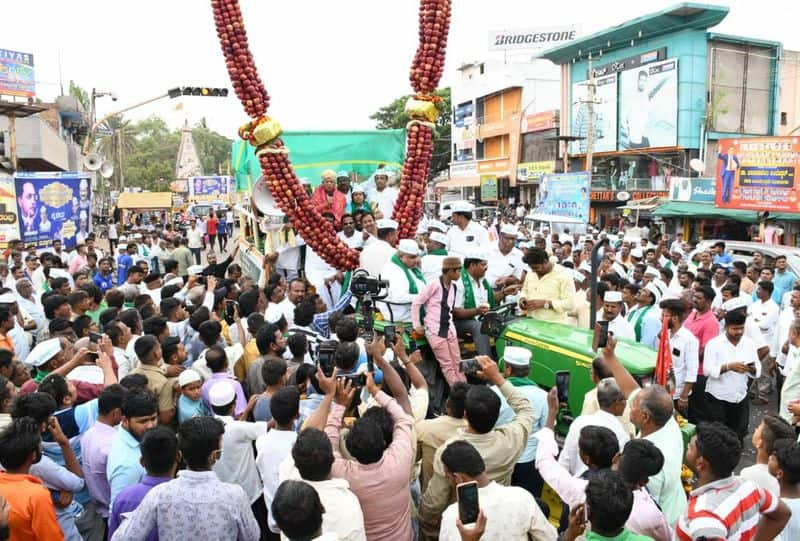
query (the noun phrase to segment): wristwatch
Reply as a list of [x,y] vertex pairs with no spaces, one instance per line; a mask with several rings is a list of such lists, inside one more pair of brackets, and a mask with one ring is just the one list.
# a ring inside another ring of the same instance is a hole
[[552,306],[551,302],[548,300],[549,301],[545,301],[544,308],[546,309],[550,309]]

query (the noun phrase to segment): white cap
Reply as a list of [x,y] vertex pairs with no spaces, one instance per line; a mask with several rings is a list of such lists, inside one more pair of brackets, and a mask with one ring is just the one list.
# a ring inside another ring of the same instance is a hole
[[71,277],[68,271],[64,269],[57,268],[51,267],[50,270],[50,278],[65,278],[69,279]]
[[627,274],[626,270],[625,270],[624,266],[617,262],[612,263],[612,270],[616,273],[621,277],[625,277]]
[[449,228],[442,222],[438,220],[428,220],[428,227],[429,231],[435,229],[443,233],[445,233]]
[[133,237],[135,238],[133,239],[142,239],[143,237],[141,233],[135,233]]
[[645,269],[644,275],[647,276],[652,276],[656,278],[660,278],[661,274],[660,273],[656,268],[649,266]]
[[11,293],[6,293],[1,295],[0,296],[0,304],[12,304],[16,302],[17,302],[17,300],[15,296]]
[[398,252],[409,255],[420,255],[420,250],[415,240],[409,239],[402,239],[398,244]]
[[361,184],[356,184],[351,186],[351,190],[352,194],[357,193],[367,194],[366,193],[366,191]]
[[125,243],[119,243],[117,247],[118,250],[127,250],[127,244]]
[[125,235],[121,235],[118,240],[119,242],[123,242],[127,241],[127,237]]
[[516,239],[522,241],[526,241],[527,239],[523,233],[522,231],[518,231],[517,234]]
[[209,400],[213,407],[222,407],[230,404],[236,399],[236,393],[234,387],[230,381],[220,380],[212,385],[209,390]]
[[376,225],[378,229],[398,229],[398,223],[392,219],[388,219],[384,218],[384,219],[377,220]]
[[535,243],[532,241],[528,241],[530,242],[527,242],[520,244],[520,248],[526,249],[530,249],[535,247]]
[[583,271],[588,273],[592,273],[592,269],[588,261],[582,261],[579,266],[578,269],[579,271]]
[[503,358],[503,362],[509,365],[520,367],[528,367],[532,356],[532,352],[525,348],[513,346],[508,346],[504,349]]
[[437,232],[439,231],[434,231],[429,234],[429,239],[435,242],[442,244],[443,246],[447,246],[447,236],[443,233]]
[[418,235],[428,234],[428,228],[427,223],[423,222],[420,222],[417,228],[416,233]]
[[506,235],[516,236],[519,232],[517,227],[516,227],[512,224],[503,224],[501,227],[500,232],[501,234]]
[[604,302],[619,303],[623,302],[622,296],[621,292],[617,291],[607,291],[604,296]]
[[634,257],[638,259],[642,259],[644,256],[643,251],[639,248],[635,248],[630,251],[631,258],[632,257]]
[[747,302],[746,298],[742,297],[735,297],[725,302],[721,305],[721,309],[728,312],[742,308],[747,306]]
[[203,267],[200,265],[192,265],[187,268],[187,274],[190,275],[201,275],[203,271]]
[[37,344],[24,360],[24,363],[31,366],[38,367],[43,365],[55,356],[61,349],[61,343],[59,338],[52,338]]
[[474,206],[470,203],[463,201],[459,201],[452,204],[451,208],[451,212],[455,213],[458,212],[472,213],[474,210]]
[[484,261],[488,261],[489,258],[487,253],[481,249],[476,247],[469,250],[466,255],[464,259],[472,259]]
[[663,294],[661,290],[654,282],[649,282],[645,288],[653,294],[655,300],[654,304],[658,304]]
[[577,270],[572,270],[573,278],[574,281],[581,283],[585,282],[586,278],[586,276],[581,272]]
[[265,321],[272,324],[276,323],[283,317],[283,313],[277,304],[271,303],[268,307],[265,313]]
[[310,179],[307,177],[303,177],[299,179],[301,185],[310,185],[311,183]]
[[179,375],[178,380],[179,387],[183,387],[189,384],[202,381],[202,377],[196,370],[192,369],[186,369]]

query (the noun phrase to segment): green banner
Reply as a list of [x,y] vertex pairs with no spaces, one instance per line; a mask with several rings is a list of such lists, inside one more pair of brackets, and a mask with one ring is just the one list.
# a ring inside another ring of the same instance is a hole
[[[359,178],[369,177],[380,164],[395,168],[401,168],[405,155],[405,143],[406,131],[402,129],[390,130],[348,131],[306,131],[286,132],[281,136],[289,152],[289,158],[299,178],[307,177],[315,187],[321,183],[320,175],[325,169],[342,170],[358,173]],[[239,139],[232,144],[232,174],[237,178],[237,191],[247,191],[261,174],[260,167],[254,153],[254,147]]]

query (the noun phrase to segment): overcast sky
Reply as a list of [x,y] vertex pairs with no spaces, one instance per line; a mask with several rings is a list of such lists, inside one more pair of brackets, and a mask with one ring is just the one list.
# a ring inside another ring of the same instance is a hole
[[[241,0],[251,48],[272,100],[270,111],[286,129],[367,129],[375,126],[368,116],[381,106],[410,91],[408,73],[417,38],[417,1],[405,0],[292,0],[287,2]],[[98,116],[165,92],[169,87],[189,85],[230,86],[215,32],[209,0],[142,0],[125,2],[104,0],[4,0],[2,8],[4,22],[0,48],[34,53],[38,95],[47,102],[59,94],[59,79],[66,87],[70,78],[86,88],[117,92],[119,100],[113,104],[109,98],[98,100]],[[489,30],[579,24],[583,36],[677,3],[666,0],[598,2],[594,0],[563,0],[557,3],[523,0],[453,0],[453,14],[443,87],[456,78],[455,67],[466,61],[493,58],[486,49]],[[800,0],[707,0],[731,7],[729,15],[714,31],[781,41],[787,49],[800,50]],[[235,129],[247,118],[232,92],[230,98],[185,98],[183,112],[174,111],[177,100],[164,100],[129,113],[134,119],[156,113],[177,127],[187,118],[192,124],[205,115],[211,128],[235,138]]]

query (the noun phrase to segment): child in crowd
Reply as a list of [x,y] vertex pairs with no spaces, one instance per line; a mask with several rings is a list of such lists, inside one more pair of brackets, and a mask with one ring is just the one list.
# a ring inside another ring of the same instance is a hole
[[194,417],[211,415],[201,398],[202,379],[199,373],[192,369],[186,369],[178,376],[178,383],[181,394],[178,400],[178,423],[181,424],[187,420]]

